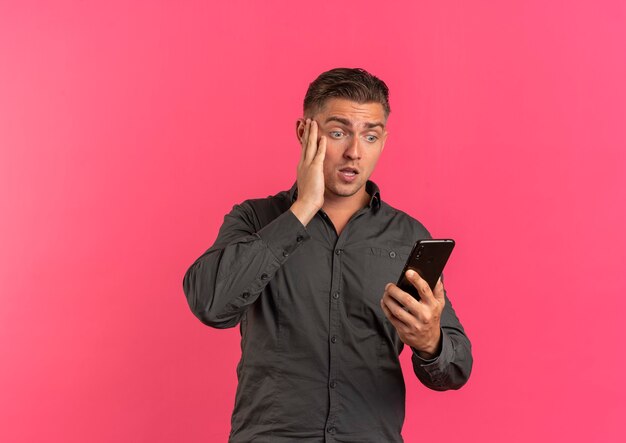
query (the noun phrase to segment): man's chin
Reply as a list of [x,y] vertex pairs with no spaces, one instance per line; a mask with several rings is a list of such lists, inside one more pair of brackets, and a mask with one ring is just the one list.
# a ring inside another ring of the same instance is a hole
[[326,192],[334,196],[346,198],[351,197],[359,193],[364,186],[364,182],[363,184],[351,183],[353,184],[344,184],[336,185],[331,187],[327,187]]

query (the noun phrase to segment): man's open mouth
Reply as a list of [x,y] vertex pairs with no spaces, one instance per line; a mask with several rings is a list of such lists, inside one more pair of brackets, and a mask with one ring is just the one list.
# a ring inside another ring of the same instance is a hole
[[355,168],[351,168],[347,167],[349,168],[343,168],[339,170],[341,173],[347,176],[354,176],[358,174],[359,172]]

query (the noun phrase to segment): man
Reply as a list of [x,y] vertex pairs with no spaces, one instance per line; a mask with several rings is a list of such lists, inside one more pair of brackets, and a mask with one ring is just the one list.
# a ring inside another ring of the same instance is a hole
[[237,371],[239,382],[232,419],[231,442],[401,442],[405,403],[405,387],[398,357],[405,343],[412,348],[414,372],[423,384],[435,390],[458,389],[468,380],[472,365],[471,346],[439,282],[433,291],[414,271],[406,275],[419,292],[420,302],[390,282],[396,282],[412,246],[417,239],[431,237],[418,221],[382,202],[378,186],[368,180],[383,150],[387,137],[386,124],[389,113],[388,90],[383,82],[362,69],[339,69],[324,72],[310,85],[304,101],[304,116],[296,122],[296,133],[302,147],[297,173],[297,183],[289,190],[265,199],[249,200],[235,207],[226,217],[214,245],[191,266],[184,278],[184,290],[193,313],[208,326],[227,328],[240,324],[242,355]]

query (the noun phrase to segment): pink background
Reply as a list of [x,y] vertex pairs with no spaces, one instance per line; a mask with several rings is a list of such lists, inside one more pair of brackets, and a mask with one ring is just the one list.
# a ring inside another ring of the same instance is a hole
[[236,384],[235,366],[239,356],[238,330],[218,331],[205,327],[190,314],[180,285],[185,270],[214,240],[224,215],[236,202],[277,192],[293,184],[298,152],[294,129],[307,84],[322,71],[337,66],[364,67],[384,79],[391,88],[390,138],[373,179],[381,186],[383,198],[425,222],[435,236],[456,238],[458,244],[447,272],[447,289],[474,345],[475,365],[471,381],[459,392],[433,393],[408,374],[406,441],[547,442],[626,442],[625,332],[626,284],[626,5],[620,1],[544,1],[279,2],[77,1],[1,1],[0,11],[0,442],[225,442]]

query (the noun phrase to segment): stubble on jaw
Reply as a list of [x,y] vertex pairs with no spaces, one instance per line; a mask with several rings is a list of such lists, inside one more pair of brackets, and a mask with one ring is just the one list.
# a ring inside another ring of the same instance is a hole
[[363,205],[366,205],[369,200],[369,194],[365,191],[366,183],[362,183],[364,184],[353,191],[346,191],[342,192],[341,189],[337,189],[337,187],[332,188],[328,186],[325,186],[325,200],[328,201],[328,200],[340,202],[342,198],[343,199],[348,199],[355,196],[361,192],[363,193],[362,200]]

